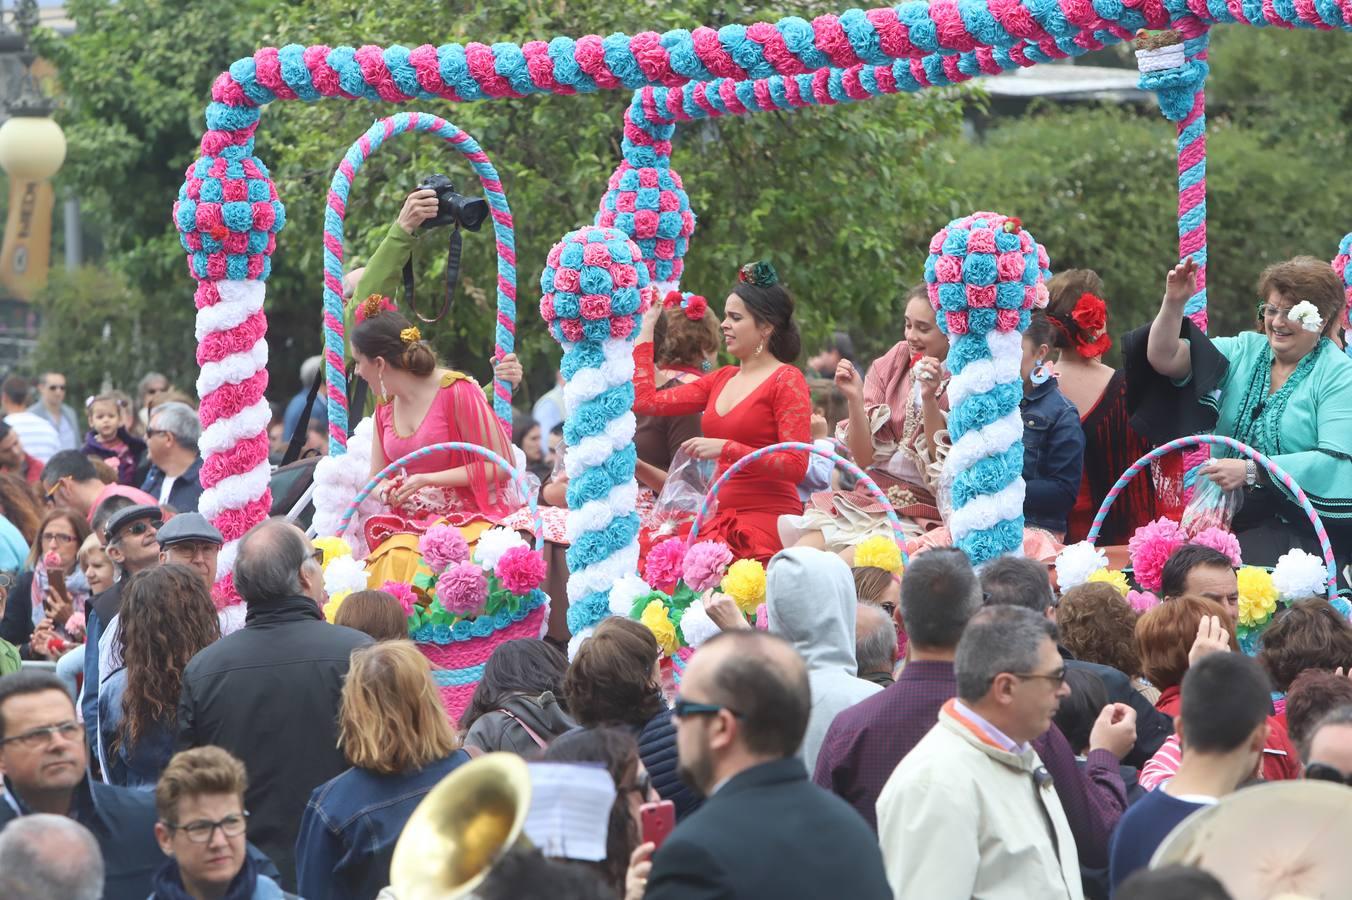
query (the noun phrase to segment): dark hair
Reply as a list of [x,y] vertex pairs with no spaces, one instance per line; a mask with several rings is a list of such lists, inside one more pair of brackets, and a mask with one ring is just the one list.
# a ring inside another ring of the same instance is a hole
[[621,728],[599,727],[572,730],[558,737],[545,750],[544,761],[560,763],[601,763],[614,781],[617,793],[610,811],[607,835],[607,857],[595,865],[606,879],[621,895],[631,853],[640,841],[639,827],[629,812],[628,797],[629,789],[634,787],[639,760],[638,746],[634,737]]
[[1208,654],[1189,668],[1182,681],[1180,718],[1183,724],[1182,739],[1184,752],[1227,753],[1238,749],[1267,718],[1271,709],[1270,689],[1266,675],[1257,663],[1241,653],[1222,653]]
[[461,732],[466,732],[481,717],[502,707],[512,696],[522,694],[537,696],[550,691],[557,697],[564,697],[564,677],[569,663],[563,653],[547,641],[525,638],[504,642],[493,651],[484,667],[483,675],[458,723]]
[[1173,864],[1159,868],[1139,870],[1123,881],[1114,894],[1115,900],[1233,900],[1232,896],[1218,879],[1208,871],[1180,864]]
[[8,375],[0,384],[0,390],[8,401],[15,404],[27,404],[31,391],[31,383],[26,379],[17,375]]
[[208,588],[197,571],[185,565],[169,563],[137,573],[124,585],[119,619],[123,661],[126,669],[126,686],[122,700],[123,716],[118,735],[118,744],[133,745],[158,725],[173,726],[181,692],[184,670],[194,655],[220,637],[219,619]]
[[969,619],[981,606],[981,589],[974,571],[965,553],[957,548],[936,548],[914,558],[901,581],[900,598],[902,621],[910,643],[922,648],[955,648]]
[[1199,567],[1234,568],[1231,559],[1216,549],[1201,544],[1187,543],[1177,548],[1166,561],[1161,573],[1161,598],[1181,597],[1186,591],[1187,577],[1192,570]]
[[7,423],[0,419],[0,441],[7,437],[12,430],[12,427]]
[[652,669],[661,652],[651,631],[639,622],[623,617],[613,616],[603,620],[590,638],[582,642],[565,674],[563,688],[569,710],[579,724],[587,727],[613,724],[644,725],[665,708],[660,684],[653,680]]
[[74,700],[66,683],[52,672],[39,670],[21,669],[19,671],[0,677],[0,739],[6,737],[6,725],[3,713],[3,706],[11,697],[31,695],[49,691],[57,691],[67,697],[74,707]]
[[794,300],[782,281],[766,287],[740,281],[730,292],[740,298],[756,323],[770,325],[773,330],[767,342],[767,348],[774,357],[785,363],[793,363],[801,353],[801,337],[794,319]]
[[16,474],[6,472],[0,474],[0,513],[16,527],[30,546],[37,541],[38,526],[41,516],[41,509],[32,489],[24,479]]
[[1047,565],[1025,557],[1001,556],[984,564],[978,572],[986,606],[1012,605],[1022,607],[1042,615],[1054,602]]
[[1141,667],[1134,636],[1138,614],[1115,587],[1105,582],[1088,582],[1066,590],[1058,604],[1056,614],[1062,644],[1075,658],[1112,667],[1131,677],[1139,676]]
[[1155,688],[1163,690],[1180,684],[1189,666],[1189,653],[1203,616],[1216,616],[1229,635],[1231,651],[1239,652],[1235,636],[1235,623],[1228,609],[1219,602],[1197,595],[1185,595],[1150,608],[1138,618],[1135,633],[1136,647],[1141,662],[1142,674]]
[[368,317],[353,329],[351,338],[352,346],[369,359],[383,359],[394,369],[407,371],[414,376],[423,377],[433,374],[437,364],[436,356],[427,342],[421,339],[406,343],[400,335],[406,330],[414,326],[399,312],[387,310]]
[[811,709],[811,692],[805,665],[788,642],[772,634],[755,630],[739,630],[720,633],[705,643],[706,647],[725,643],[731,645],[710,679],[711,701],[738,712],[741,733],[746,749],[754,754],[783,758],[794,756],[802,745]]
[[1315,727],[1325,715],[1337,708],[1352,704],[1352,679],[1326,671],[1307,670],[1296,677],[1290,686],[1286,699],[1285,715],[1290,738],[1297,747],[1303,760],[1308,761],[1309,738],[1313,736]]
[[513,410],[512,419],[512,443],[523,450],[522,443],[532,428],[538,428],[538,423],[530,414],[519,411]]
[[1064,734],[1074,753],[1078,755],[1083,753],[1089,745],[1090,734],[1099,715],[1108,702],[1106,689],[1100,676],[1089,669],[1076,667],[1066,667],[1065,680],[1071,691],[1069,695],[1061,700],[1058,709],[1053,718],[1054,723]]
[[1049,299],[1045,314],[1053,325],[1056,349],[1070,349],[1073,345],[1072,336],[1087,337],[1084,332],[1072,315],[1079,298],[1088,293],[1106,301],[1103,279],[1093,269],[1071,269],[1056,274],[1048,283]]
[[393,595],[381,590],[363,590],[354,592],[344,599],[334,617],[334,624],[352,628],[368,635],[378,642],[408,638],[408,627],[407,618],[398,600]]
[[42,480],[45,487],[49,488],[60,480],[69,477],[78,482],[85,482],[99,480],[97,472],[93,464],[80,450],[62,450],[53,455],[43,467]]
[[1352,668],[1352,626],[1323,598],[1309,598],[1295,603],[1278,615],[1264,633],[1258,660],[1271,677],[1276,690],[1284,692],[1304,669]]
[[127,496],[120,494],[115,494],[106,498],[94,508],[90,521],[91,531],[100,537],[101,542],[106,542],[105,526],[112,515],[120,510],[137,505],[137,501]]
[[1023,333],[1023,340],[1030,341],[1033,347],[1044,345],[1054,349],[1057,343],[1058,330],[1041,310],[1037,310],[1031,315],[1029,324]]
[[482,900],[615,900],[616,892],[588,870],[561,860],[547,859],[536,849],[511,849],[494,864],[475,894]]

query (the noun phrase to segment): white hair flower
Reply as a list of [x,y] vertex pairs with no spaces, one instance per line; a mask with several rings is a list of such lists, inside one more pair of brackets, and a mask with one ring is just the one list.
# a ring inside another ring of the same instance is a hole
[[528,547],[527,542],[515,531],[509,528],[495,527],[482,533],[479,537],[473,553],[474,559],[483,569],[491,571],[495,569],[499,559],[508,550],[516,546]]
[[1287,315],[1288,321],[1299,323],[1303,330],[1313,333],[1319,333],[1324,325],[1324,321],[1315,305],[1309,301],[1303,300],[1294,305]]
[[1323,596],[1327,593],[1328,583],[1328,572],[1323,558],[1300,549],[1292,549],[1278,559],[1272,573],[1272,578],[1274,586],[1283,600],[1288,602],[1311,596]]
[[1108,559],[1106,554],[1085,540],[1067,547],[1057,556],[1054,564],[1057,577],[1058,588],[1063,593],[1072,588],[1087,582],[1090,576],[1098,570],[1108,568]]

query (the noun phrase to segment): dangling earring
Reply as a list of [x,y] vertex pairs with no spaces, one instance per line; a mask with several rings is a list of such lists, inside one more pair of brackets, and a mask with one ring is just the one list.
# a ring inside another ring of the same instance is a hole
[[759,343],[755,352],[755,357],[759,357],[762,353],[764,349],[765,343],[763,339]]
[[383,372],[378,374],[378,379],[380,394],[380,402],[389,402],[390,398],[383,379]]
[[712,371],[713,367],[713,363],[707,357],[700,362],[700,370],[706,373]]
[[1036,385],[1043,384],[1053,377],[1052,367],[1046,363],[1043,359],[1039,359],[1036,363],[1029,377],[1031,382]]

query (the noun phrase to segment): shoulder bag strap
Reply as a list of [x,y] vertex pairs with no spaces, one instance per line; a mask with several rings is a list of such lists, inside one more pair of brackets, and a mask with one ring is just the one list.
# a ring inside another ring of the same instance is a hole
[[499,708],[497,711],[502,713],[522,727],[528,735],[536,744],[539,748],[543,749],[547,747],[547,741],[541,738],[538,733],[529,726],[526,722],[510,711],[504,708]]

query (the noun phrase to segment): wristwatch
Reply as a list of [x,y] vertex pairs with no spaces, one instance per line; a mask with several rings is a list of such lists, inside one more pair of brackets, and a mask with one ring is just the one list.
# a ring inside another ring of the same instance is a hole
[[1258,478],[1258,467],[1255,461],[1251,460],[1245,460],[1245,487],[1251,487],[1255,486]]

